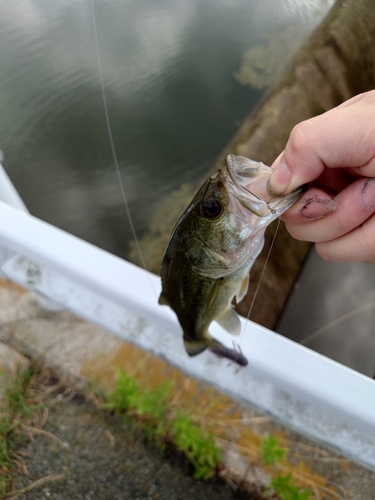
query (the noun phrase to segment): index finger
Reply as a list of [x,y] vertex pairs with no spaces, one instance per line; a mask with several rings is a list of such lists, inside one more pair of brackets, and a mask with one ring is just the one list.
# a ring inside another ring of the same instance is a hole
[[375,140],[375,91],[358,96],[338,107],[319,116],[303,122],[294,127],[284,151],[272,166],[276,169],[269,182],[269,189],[274,195],[289,192],[306,183],[311,182],[318,178],[325,168],[355,167],[361,175],[371,176],[375,175]]

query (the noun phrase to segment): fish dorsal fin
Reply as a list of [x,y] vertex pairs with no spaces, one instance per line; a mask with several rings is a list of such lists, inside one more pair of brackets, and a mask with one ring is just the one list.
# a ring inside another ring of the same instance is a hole
[[248,273],[241,283],[238,291],[236,294],[236,300],[237,304],[242,301],[246,294],[248,290],[249,282],[249,275]]
[[215,320],[220,326],[233,335],[239,335],[241,330],[241,325],[240,320],[237,314],[230,304],[227,309],[223,311],[223,313],[218,316]]

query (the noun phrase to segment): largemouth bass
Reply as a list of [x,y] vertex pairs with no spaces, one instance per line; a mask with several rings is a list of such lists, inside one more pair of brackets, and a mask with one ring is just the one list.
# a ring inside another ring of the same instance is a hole
[[215,321],[233,335],[239,335],[241,327],[240,320],[233,308],[232,302],[234,298],[238,304],[244,297],[248,289],[250,269],[264,245],[264,234],[268,225],[298,200],[304,190],[300,188],[285,197],[271,198],[266,189],[267,182],[272,172],[270,167],[243,157],[229,155],[226,160],[226,166],[208,179],[199,190],[190,204],[177,223],[172,233],[163,257],[161,267],[162,291],[158,303],[170,306],[177,316],[183,331],[183,338],[187,354],[193,357],[208,348],[216,354],[232,360],[241,365],[246,365],[247,361],[240,351],[225,347],[211,336],[208,330],[211,322]]

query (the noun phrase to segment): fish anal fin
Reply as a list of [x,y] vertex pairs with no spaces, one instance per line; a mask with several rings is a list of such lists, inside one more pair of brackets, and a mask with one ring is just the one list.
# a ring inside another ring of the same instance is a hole
[[199,354],[205,350],[208,346],[196,341],[190,339],[184,338],[184,342],[185,348],[186,351],[189,356],[195,356]]
[[236,294],[236,300],[237,304],[242,301],[246,294],[248,290],[249,282],[249,275],[248,273],[241,283],[238,291]]
[[227,331],[233,335],[239,335],[241,330],[241,325],[240,320],[237,314],[234,310],[230,304],[227,309],[222,312],[219,316],[215,318],[215,321]]

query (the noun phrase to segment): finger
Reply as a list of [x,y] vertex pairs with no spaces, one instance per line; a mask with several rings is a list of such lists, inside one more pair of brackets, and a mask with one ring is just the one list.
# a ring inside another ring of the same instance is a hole
[[285,222],[292,224],[298,224],[310,222],[315,219],[323,217],[335,210],[337,206],[335,201],[333,200],[333,196],[318,188],[312,187],[306,191],[306,193],[280,217]]
[[359,98],[350,105],[336,108],[322,115],[300,123],[293,130],[281,158],[274,164],[275,170],[269,182],[269,188],[273,195],[291,191],[301,185],[314,180],[322,173],[325,167],[332,168],[345,167],[366,168],[366,175],[375,176],[375,143],[373,139],[375,132],[375,92],[370,92]]
[[287,223],[287,229],[294,238],[301,240],[316,242],[325,242],[334,240],[348,233],[364,223],[375,211],[375,179],[362,180],[353,183],[340,193],[334,198],[337,208],[327,216],[317,220],[313,220],[308,223],[304,223],[304,209],[300,213],[300,222]]
[[369,92],[367,93],[362,93],[355,96],[345,101],[336,107],[335,109],[339,109],[351,106],[354,104],[355,104],[362,100],[367,98],[370,93]]
[[373,215],[361,226],[341,237],[332,241],[319,243],[316,244],[316,249],[319,255],[325,260],[333,262],[358,262],[375,263],[375,216]]

